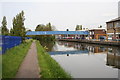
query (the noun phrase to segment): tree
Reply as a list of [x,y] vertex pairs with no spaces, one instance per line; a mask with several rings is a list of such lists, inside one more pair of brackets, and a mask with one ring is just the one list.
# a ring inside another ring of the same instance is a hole
[[[38,26],[36,28],[35,31],[54,31],[54,27],[50,24],[52,23],[49,23],[45,25],[43,24],[36,25]],[[42,41],[42,40],[45,41],[53,41],[55,38],[55,36],[51,35],[36,35],[35,38]]]
[[45,25],[43,24],[36,25],[38,26],[36,28],[35,31],[54,31],[54,27],[50,24],[52,23],[49,23]]
[[69,31],[69,29],[66,29],[66,31]]
[[10,35],[13,36],[14,34],[12,27],[10,30]]
[[46,31],[45,26],[44,24],[41,24],[37,25],[37,26],[35,30],[36,31]]
[[76,25],[75,31],[76,30],[77,31],[78,30],[82,30],[82,25]]
[[2,35],[9,35],[9,31],[7,27],[7,23],[6,18],[4,15],[2,22],[1,31],[2,29],[1,33],[2,31]]
[[76,30],[77,31],[79,27],[79,25],[76,25],[75,31]]
[[31,31],[33,30],[30,29],[25,32]]
[[25,19],[24,16],[24,12],[22,10],[20,13],[16,15],[17,16],[13,18],[13,27],[10,32],[12,32],[9,34],[12,34],[14,36],[18,36],[25,37],[26,30],[24,24]]
[[49,29],[47,29],[48,31],[52,31],[52,26],[50,22],[45,26]]
[[102,25],[101,25],[97,28],[102,28]]

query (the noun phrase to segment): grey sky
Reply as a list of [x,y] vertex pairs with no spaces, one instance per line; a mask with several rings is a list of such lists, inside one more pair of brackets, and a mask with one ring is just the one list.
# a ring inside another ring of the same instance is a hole
[[24,2],[21,0],[23,2],[10,2],[14,0],[11,0],[9,3],[8,0],[4,0],[4,3],[3,0],[0,4],[0,12],[2,12],[2,15],[0,15],[0,22],[2,21],[2,17],[5,16],[7,17],[8,26],[9,30],[12,26],[12,20],[14,16],[22,10],[24,10],[25,14],[25,18],[26,18],[25,22],[25,26],[30,29],[34,30],[37,25],[40,24],[46,24],[49,22],[51,22],[57,29],[58,30],[66,30],[67,28],[71,30],[75,30],[75,26],[78,24],[83,25],[83,27],[88,28],[96,28],[100,25],[101,25],[105,28],[106,27],[105,22],[115,18],[118,17],[118,2],[119,0],[99,0],[98,1],[92,0],[88,2],[88,0],[80,0],[82,1],[74,0],[70,0],[68,3],[68,0],[61,0],[63,1],[58,0],[58,2],[54,0],[41,0],[39,1],[35,0],[33,3],[33,0]]

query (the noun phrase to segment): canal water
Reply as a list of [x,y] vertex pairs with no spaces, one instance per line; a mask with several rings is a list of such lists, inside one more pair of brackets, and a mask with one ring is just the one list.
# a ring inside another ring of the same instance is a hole
[[66,72],[67,72],[74,78],[118,78],[118,70],[120,67],[120,51],[119,47],[113,47],[109,46],[97,45],[82,43],[68,42],[62,41],[58,41],[53,43],[47,44],[46,42],[46,45],[44,44],[43,46],[47,46],[48,47],[47,51],[48,51],[52,58],[56,60]]

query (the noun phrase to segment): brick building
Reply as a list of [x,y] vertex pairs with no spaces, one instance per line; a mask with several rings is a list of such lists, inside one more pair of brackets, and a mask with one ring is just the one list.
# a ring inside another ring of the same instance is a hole
[[90,35],[90,39],[106,39],[107,36],[106,31],[107,30],[99,28],[97,29],[93,29],[89,30]]

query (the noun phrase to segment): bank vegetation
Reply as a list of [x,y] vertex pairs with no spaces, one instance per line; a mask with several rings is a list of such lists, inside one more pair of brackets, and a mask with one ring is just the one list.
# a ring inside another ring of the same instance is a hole
[[32,42],[32,40],[27,40],[18,46],[16,46],[6,51],[6,53],[2,55],[2,78],[15,78],[17,72],[21,64],[29,49]]
[[70,74],[67,73],[56,61],[52,58],[51,57],[45,50],[41,45],[39,41],[36,41],[37,48],[38,60],[41,72],[40,73],[41,76],[42,74],[41,78],[64,78],[66,80],[70,80],[71,78]]

